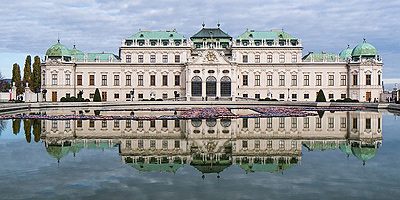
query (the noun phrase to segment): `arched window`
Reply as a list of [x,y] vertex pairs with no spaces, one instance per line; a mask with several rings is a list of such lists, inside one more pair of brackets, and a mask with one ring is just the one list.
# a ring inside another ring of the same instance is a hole
[[192,126],[195,127],[200,127],[202,124],[202,120],[200,119],[192,119],[191,122]]
[[206,125],[209,127],[215,127],[217,122],[216,123],[216,119],[207,119],[206,121]]
[[231,81],[230,77],[226,76],[223,76],[221,79],[221,97],[226,96],[231,96]]
[[192,96],[202,96],[202,81],[201,77],[197,76],[194,76],[191,81],[192,89],[191,87],[192,92]]
[[213,76],[209,76],[208,78],[207,76],[206,83],[206,95],[209,96],[216,96],[216,78]]

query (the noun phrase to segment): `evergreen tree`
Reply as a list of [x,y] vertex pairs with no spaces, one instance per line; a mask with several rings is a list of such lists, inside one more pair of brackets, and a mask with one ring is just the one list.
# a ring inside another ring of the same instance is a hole
[[23,129],[24,127],[25,136],[27,143],[30,143],[31,141],[31,127],[32,123],[30,122],[33,120],[29,119],[25,119],[27,120],[23,120],[24,124],[24,125]]
[[33,122],[33,128],[32,132],[34,136],[34,140],[35,142],[39,142],[40,141],[41,129],[41,122],[37,119],[36,118]]
[[26,58],[25,62],[24,73],[23,77],[22,82],[23,87],[26,87],[27,83],[30,88],[32,91],[31,76],[31,57],[29,54]]
[[317,96],[316,102],[326,102],[326,99],[324,93],[322,89],[320,89]]
[[18,134],[20,129],[21,119],[14,119],[12,122],[13,134],[17,135]]
[[23,93],[24,91],[24,89],[22,85],[21,78],[20,66],[16,63],[13,64],[12,77],[12,81],[15,85],[17,90],[17,95],[19,95]]
[[5,80],[4,77],[0,71],[0,92],[8,92],[11,87],[9,83],[7,83],[9,82]]
[[31,91],[32,89],[35,93],[35,88],[40,88],[41,84],[41,67],[40,58],[37,56],[35,56],[34,59],[33,67],[33,71],[31,75],[31,80],[32,86]]
[[101,98],[100,93],[98,88],[96,88],[94,96],[93,102],[101,102]]

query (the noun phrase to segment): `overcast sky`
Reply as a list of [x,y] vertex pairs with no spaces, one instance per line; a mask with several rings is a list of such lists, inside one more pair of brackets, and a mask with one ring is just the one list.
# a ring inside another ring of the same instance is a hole
[[302,40],[305,54],[309,51],[319,52],[324,51],[338,53],[349,45],[353,47],[362,42],[363,37],[376,47],[384,62],[384,80],[388,82],[400,78],[399,73],[400,31],[400,0],[391,1],[361,0],[309,0],[305,1],[283,0],[256,1],[250,0],[224,0],[218,1],[204,0],[200,1],[178,0],[163,0],[159,1],[141,0],[130,1],[126,0],[71,0],[67,1],[55,0],[31,0],[19,1],[0,0],[3,5],[0,9],[0,71],[6,77],[11,77],[12,63],[17,62],[22,67],[27,54],[43,56],[48,48],[57,41],[58,34],[62,43],[71,49],[75,42],[77,48],[85,52],[111,52],[117,54],[122,39],[131,36],[140,29],[160,30],[175,29],[187,38],[201,29],[202,22],[206,22],[206,27],[215,27],[219,20],[222,29],[233,37],[236,37],[247,29],[266,30],[279,28]]

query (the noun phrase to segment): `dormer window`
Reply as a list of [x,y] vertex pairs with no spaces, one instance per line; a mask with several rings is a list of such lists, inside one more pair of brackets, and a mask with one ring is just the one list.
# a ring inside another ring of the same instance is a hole
[[173,34],[170,34],[169,37],[173,37]]
[[163,44],[163,46],[167,46],[168,44],[168,42],[164,41]]
[[155,46],[156,44],[157,43],[153,41],[152,43],[151,41],[151,46]]
[[260,42],[255,42],[256,47],[257,46],[260,46]]
[[252,38],[254,36],[251,34],[249,34],[249,37]]
[[139,36],[142,38],[145,36],[142,34]]

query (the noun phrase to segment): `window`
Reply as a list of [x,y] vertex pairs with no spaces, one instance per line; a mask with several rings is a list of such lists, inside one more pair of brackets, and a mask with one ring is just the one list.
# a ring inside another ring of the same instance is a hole
[[366,118],[366,129],[371,129],[371,118]]
[[115,99],[119,99],[119,93],[115,93],[114,96]]
[[269,140],[267,142],[267,148],[272,148],[272,142],[273,141]]
[[65,123],[65,128],[70,128],[70,120],[67,120]]
[[243,94],[244,99],[245,98],[248,98],[248,94]]
[[378,123],[377,128],[380,129],[381,129],[381,121],[379,117],[377,120]]
[[285,118],[281,117],[279,119],[279,128],[285,128]]
[[242,148],[248,148],[248,142],[249,141],[246,140],[242,141]]
[[358,119],[357,118],[353,118],[353,129],[357,129],[358,127]]
[[255,86],[260,86],[260,75],[255,75]]
[[138,86],[143,86],[143,81],[144,83],[143,79],[143,75],[138,75]]
[[297,94],[292,94],[292,100],[296,100],[297,98]]
[[156,84],[156,79],[155,75],[150,75],[150,84],[151,86],[155,86]]
[[328,128],[333,129],[334,127],[334,119],[335,118],[331,117],[329,118],[328,119]]
[[141,93],[139,93],[138,96],[139,99],[143,99],[143,94]]
[[293,117],[291,119],[291,128],[297,128],[297,118]]
[[248,75],[243,75],[243,85],[246,86],[248,85]]
[[143,140],[138,140],[138,148],[143,148],[144,147]]
[[175,128],[179,128],[180,126],[180,120],[178,119],[176,119],[174,125]]
[[322,75],[316,75],[316,86],[321,86],[322,84]]
[[285,141],[281,140],[280,142],[279,140],[279,148],[283,149],[285,146]]
[[309,99],[309,94],[304,94],[304,99]]
[[180,141],[179,140],[175,140],[175,146],[174,144],[175,148],[180,148]]
[[280,99],[284,99],[285,97],[285,95],[283,94],[281,94],[279,95]]
[[285,55],[280,55],[279,57],[279,61],[280,63],[284,63],[285,61]]
[[381,85],[381,75],[379,73],[378,78],[378,85]]
[[371,75],[366,75],[366,85],[371,85]]
[[180,63],[180,55],[175,55],[175,63]]
[[162,96],[163,99],[167,99],[168,98],[168,94],[167,93],[163,93]]
[[70,74],[66,74],[66,80],[65,78],[66,82],[65,80],[66,85],[70,85]]
[[156,61],[156,55],[151,55],[150,57],[150,61],[151,63],[155,63]]
[[151,120],[150,122],[150,126],[151,128],[155,128],[156,122],[155,124],[156,121],[155,120]]
[[175,86],[179,86],[180,84],[180,75],[175,75]]
[[127,140],[126,143],[126,148],[129,148],[127,149],[131,148],[131,140]]
[[46,81],[45,83],[46,78],[45,80],[45,74],[43,74],[42,77],[42,85],[45,85]]
[[267,86],[272,86],[272,75],[267,75]]
[[334,75],[329,75],[328,78],[328,85],[330,86],[334,86]]
[[334,99],[334,94],[328,94],[328,98],[330,99]]
[[341,75],[341,84],[340,82],[341,86],[346,86],[347,82],[346,79],[346,75]]
[[107,92],[102,92],[102,101],[107,101]]
[[82,128],[82,120],[77,120],[77,126],[78,128]]
[[304,75],[304,86],[309,86],[309,75]]
[[163,140],[162,145],[163,148],[168,148],[168,140]]
[[130,93],[126,93],[126,98],[128,102],[131,98],[131,94]]
[[[80,85],[80,86],[82,85],[82,75],[77,75],[77,85]],[[54,77],[53,77],[53,81],[54,81]],[[53,75],[54,76],[54,75]]]
[[271,118],[267,118],[267,128],[272,128],[272,123],[273,119]]
[[131,62],[131,55],[126,55],[126,62],[129,63]]
[[119,86],[120,84],[120,82],[119,75],[114,75],[114,86]]
[[102,75],[102,85],[105,86],[107,85],[107,75]]
[[248,128],[248,118],[243,118],[242,121],[243,122],[242,125],[243,128]]
[[70,96],[71,98],[70,93],[66,93],[66,98],[70,98]]
[[258,149],[260,148],[260,140],[256,140],[255,143],[255,148]]
[[52,74],[52,85],[57,85],[58,84],[57,75],[58,74]]
[[260,128],[260,118],[256,118],[254,119],[255,123],[255,128]]
[[260,99],[260,94],[255,94],[255,98],[258,99]]
[[168,84],[168,76],[167,75],[163,75],[162,80],[163,78],[163,86],[167,86]]
[[248,61],[248,55],[243,55],[243,63],[247,63]]
[[293,149],[297,147],[297,141],[293,140],[291,143],[291,148]]
[[143,121],[138,121],[138,128],[143,128]]
[[144,62],[143,55],[138,55],[138,63],[143,63]]
[[95,121],[93,120],[89,120],[89,126],[90,128],[94,128],[95,126]]
[[321,118],[317,117],[315,118],[316,120],[316,128],[320,129],[322,126],[321,122]]
[[150,148],[155,148],[156,146],[156,141],[154,140],[150,140]]
[[163,128],[167,128],[168,126],[168,121],[166,120],[162,120],[162,126]]
[[358,85],[358,75],[353,75],[353,85]]
[[297,86],[297,75],[292,75],[292,86]]
[[341,94],[341,99],[342,99],[346,98],[346,94]]
[[126,120],[126,128],[131,128],[131,120]]
[[279,75],[279,86],[285,86],[285,75]]
[[305,118],[304,119],[303,124],[303,128],[308,129],[309,127],[309,118],[307,117]]
[[255,63],[260,63],[260,55],[255,55]]
[[126,75],[126,86],[131,86],[131,75]]
[[296,54],[292,54],[292,63],[296,63],[297,61],[297,55]]
[[58,122],[56,120],[52,120],[52,128],[58,128]]
[[107,120],[102,120],[102,128],[107,128]]
[[90,82],[89,80],[89,85],[93,86],[94,84],[95,86],[95,76],[94,75],[90,75],[89,78]]
[[267,63],[272,63],[272,55],[267,55]]
[[346,121],[346,118],[340,118],[340,128],[346,128],[346,123],[347,125]]
[[163,63],[168,63],[168,55],[163,55],[163,57],[162,58],[164,59],[162,59]]

